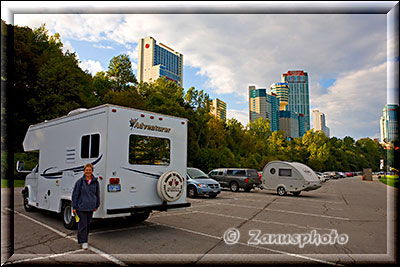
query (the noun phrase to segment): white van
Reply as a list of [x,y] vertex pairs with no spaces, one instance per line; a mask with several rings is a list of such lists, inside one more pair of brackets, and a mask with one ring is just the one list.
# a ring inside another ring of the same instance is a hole
[[303,191],[307,191],[314,190],[319,188],[323,185],[313,170],[309,167],[301,163],[295,162],[276,161],[272,161],[264,166],[261,182],[261,189],[273,190],[277,192],[278,195],[282,196],[289,192],[295,195],[299,195]]
[[101,205],[94,214],[93,218],[107,218],[123,216],[135,220],[146,220],[152,210],[165,211],[169,209],[189,207],[190,203],[186,203],[186,179],[187,139],[187,119],[170,116],[113,105],[106,104],[89,109],[79,109],[71,112],[66,116],[30,126],[26,134],[23,145],[25,151],[39,151],[39,163],[26,178],[25,186],[22,192],[25,210],[29,211],[35,208],[52,211],[63,214],[64,226],[69,229],[75,228],[76,222],[72,215],[71,200],[72,189],[76,180],[83,176],[83,166],[88,163],[94,164],[94,175],[99,178],[101,201]]

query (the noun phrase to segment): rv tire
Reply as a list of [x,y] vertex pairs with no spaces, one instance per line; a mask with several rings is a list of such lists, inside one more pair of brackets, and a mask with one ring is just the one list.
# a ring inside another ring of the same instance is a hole
[[301,192],[302,191],[296,191],[298,192],[293,192],[291,193],[295,196],[299,196]]
[[77,224],[75,220],[75,218],[72,214],[72,205],[70,201],[66,201],[63,203],[62,214],[62,215],[64,226],[67,229],[71,229],[69,230],[75,229],[77,228]]
[[34,207],[28,204],[29,198],[28,200],[29,195],[29,191],[26,187],[23,193],[23,203],[25,211],[30,212],[34,211],[35,209]]
[[230,190],[233,192],[238,192],[239,190],[239,186],[237,182],[234,181],[230,183]]
[[138,213],[134,213],[130,216],[126,217],[128,223],[139,223],[145,221],[150,215],[150,211],[144,211],[146,212]]
[[284,187],[281,186],[277,188],[277,193],[279,196],[283,196],[286,195],[286,191]]

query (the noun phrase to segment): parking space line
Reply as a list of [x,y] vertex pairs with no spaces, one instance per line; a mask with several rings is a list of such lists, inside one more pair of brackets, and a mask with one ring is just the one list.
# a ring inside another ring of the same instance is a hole
[[[267,248],[268,247],[263,247],[240,242],[235,243],[238,244],[263,250],[265,250],[279,254],[283,254],[285,255],[303,259],[322,263],[332,265],[339,266],[343,266],[343,265],[336,263],[323,260],[298,254],[291,253],[279,250]],[[187,229],[179,227],[169,225],[160,223],[155,223],[157,224],[166,227],[174,229],[191,233],[199,235],[208,237],[222,241],[224,237],[220,237],[207,234],[200,232]]]
[[[335,229],[324,228],[320,228],[311,226],[303,226],[295,224],[285,223],[276,222],[270,221],[266,221],[255,219],[253,219],[249,221],[251,221],[260,223],[271,224],[276,224],[281,225],[294,227],[306,229],[324,230],[331,231]],[[247,218],[229,215],[219,214],[209,212],[201,211],[197,211],[197,213],[202,213],[208,215],[212,215],[230,218],[242,220],[248,220]]]
[[14,264],[19,263],[32,261],[37,260],[47,259],[56,257],[63,256],[76,253],[79,252],[84,251],[83,249],[80,249],[76,250],[63,253],[58,254],[54,254],[45,256],[41,256],[32,258],[23,259],[10,262],[10,263]]
[[[326,215],[307,213],[298,212],[292,211],[282,210],[278,210],[266,208],[263,210],[270,211],[274,211],[279,212],[290,213],[308,216],[320,217],[332,219],[343,220],[351,220],[348,218],[339,217]],[[223,203],[217,202],[219,203],[213,203],[219,205],[224,205],[236,207],[249,208],[260,210],[264,208],[250,206],[234,204],[227,203]]]
[[[17,211],[6,208],[6,209],[15,213],[40,225],[46,228],[67,239],[77,242],[77,239],[62,232],[37,220],[32,218]],[[127,264],[116,258],[92,246],[89,246],[89,250],[90,250],[103,257],[121,266],[127,266]]]
[[95,232],[90,232],[89,235],[94,235],[108,233],[114,232],[127,230],[138,229],[142,228],[151,227],[155,225],[147,224],[149,225],[143,225],[131,227],[118,229],[108,230],[101,231]]
[[[324,203],[339,204],[343,204],[343,202],[339,201],[328,201],[322,200],[308,199],[299,197],[293,198],[288,198],[283,197],[276,200],[289,200],[291,199],[297,201],[301,200],[308,201],[320,202]],[[232,198],[235,200],[241,200],[255,202],[264,202],[265,204],[266,199],[256,198],[258,200],[248,199],[244,197],[239,197],[237,198]]]

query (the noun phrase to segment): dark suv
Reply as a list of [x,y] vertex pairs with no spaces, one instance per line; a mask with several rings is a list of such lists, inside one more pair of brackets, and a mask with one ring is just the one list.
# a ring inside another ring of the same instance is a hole
[[208,175],[211,178],[219,182],[221,187],[225,187],[230,188],[231,191],[236,192],[242,187],[247,193],[252,189],[260,185],[260,177],[256,169],[251,169],[227,168],[221,168],[219,169],[215,169],[209,172]]

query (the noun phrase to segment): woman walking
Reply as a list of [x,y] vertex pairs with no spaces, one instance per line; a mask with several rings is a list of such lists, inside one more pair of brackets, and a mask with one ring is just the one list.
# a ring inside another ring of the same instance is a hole
[[84,166],[84,173],[83,177],[76,181],[73,191],[72,196],[72,203],[73,213],[79,217],[78,226],[78,232],[77,236],[78,240],[78,244],[82,244],[82,249],[88,249],[88,243],[89,225],[91,221],[93,214],[97,209],[100,205],[100,189],[98,180],[93,174],[93,165],[89,163]]

